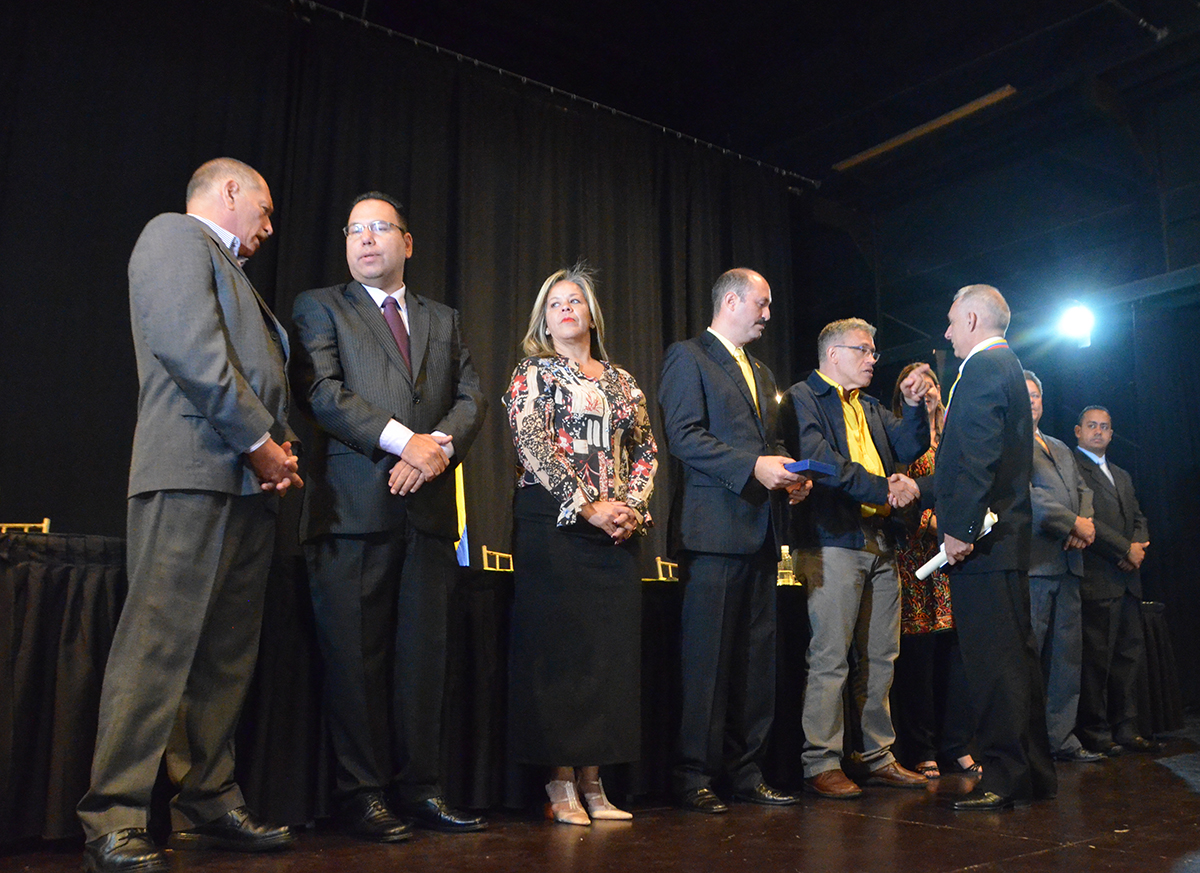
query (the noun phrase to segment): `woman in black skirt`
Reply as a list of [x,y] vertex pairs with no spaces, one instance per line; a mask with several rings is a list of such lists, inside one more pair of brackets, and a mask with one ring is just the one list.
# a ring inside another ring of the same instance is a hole
[[609,803],[599,777],[599,766],[637,760],[640,748],[640,595],[636,543],[650,522],[647,508],[657,461],[644,395],[627,372],[610,364],[603,343],[603,319],[589,271],[580,266],[555,272],[545,281],[534,304],[523,346],[526,357],[516,368],[504,400],[523,472],[514,497],[514,596],[509,677],[509,747],[514,761],[550,768],[548,813],[558,822],[585,825],[594,819],[628,819],[633,816]]

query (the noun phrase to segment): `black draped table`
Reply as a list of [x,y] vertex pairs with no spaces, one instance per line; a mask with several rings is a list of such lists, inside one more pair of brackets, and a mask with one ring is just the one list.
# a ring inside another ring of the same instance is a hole
[[[4,672],[0,679],[0,842],[26,838],[78,838],[81,834],[73,809],[87,788],[104,664],[126,591],[124,542],[94,535],[0,534],[0,651]],[[259,661],[238,734],[238,777],[251,806],[272,821],[302,824],[329,814],[331,751],[322,727],[319,693],[321,675],[305,569],[299,556],[279,556],[273,564],[269,580]],[[509,764],[505,754],[505,709],[508,612],[512,596],[511,573],[461,569],[451,601],[443,770],[447,796],[454,805],[478,809],[522,806],[539,797],[540,775]],[[678,646],[682,588],[678,582],[646,581],[643,586],[642,760],[605,776],[614,797],[665,793],[679,707]],[[766,766],[768,778],[781,787],[797,788],[802,778],[800,722],[808,628],[802,587],[780,586],[777,717]],[[1162,605],[1149,603],[1143,612],[1148,654],[1140,712],[1145,735],[1183,726],[1174,663]],[[168,787],[161,782],[152,817],[158,829],[164,827]]]

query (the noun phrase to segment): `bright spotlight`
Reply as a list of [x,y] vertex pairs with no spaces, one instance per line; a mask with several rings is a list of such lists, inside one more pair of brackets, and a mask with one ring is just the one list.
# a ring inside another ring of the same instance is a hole
[[1066,309],[1060,318],[1058,325],[1058,330],[1061,335],[1077,341],[1081,348],[1090,346],[1090,335],[1095,323],[1094,315],[1084,306],[1076,304]]

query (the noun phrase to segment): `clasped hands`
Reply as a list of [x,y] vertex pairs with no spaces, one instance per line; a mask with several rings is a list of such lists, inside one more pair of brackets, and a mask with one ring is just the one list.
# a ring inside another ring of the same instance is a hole
[[1095,527],[1092,519],[1078,516],[1064,543],[1063,550],[1069,550],[1084,549],[1092,544],[1095,539]]
[[245,455],[251,468],[260,481],[260,489],[265,492],[275,492],[282,496],[291,488],[302,489],[304,483],[298,472],[298,457],[292,453],[292,443],[286,440],[281,446],[269,437],[263,444]]
[[452,445],[452,436],[440,434],[418,434],[414,433],[407,443],[398,460],[390,470],[388,484],[392,495],[405,496],[418,490],[424,484],[444,472],[450,464],[446,452],[442,447]]
[[1129,572],[1140,568],[1144,560],[1146,551],[1149,545],[1149,541],[1143,542],[1132,542],[1128,551],[1123,559],[1118,562],[1118,566],[1124,571]]
[[579,514],[588,522],[609,534],[615,543],[621,543],[634,533],[642,522],[642,516],[638,511],[622,501],[599,500],[586,504],[579,510]]
[[887,479],[888,485],[888,504],[894,508],[904,508],[920,498],[920,489],[914,480],[904,474],[894,473]]

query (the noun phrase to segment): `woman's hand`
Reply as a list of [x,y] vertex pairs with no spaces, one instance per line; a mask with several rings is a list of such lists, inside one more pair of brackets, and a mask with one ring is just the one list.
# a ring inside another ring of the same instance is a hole
[[630,536],[642,522],[642,515],[622,501],[601,500],[590,503],[581,508],[580,513],[586,521],[608,533],[616,543],[622,542]]

